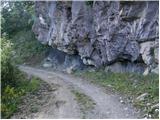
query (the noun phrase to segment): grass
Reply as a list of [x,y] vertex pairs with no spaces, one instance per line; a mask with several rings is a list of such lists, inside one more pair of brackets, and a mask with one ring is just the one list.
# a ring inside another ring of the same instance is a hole
[[81,109],[80,107],[82,114],[83,112],[83,118],[85,118],[85,116],[86,112],[93,109],[95,104],[88,96],[76,90],[72,90],[72,92],[75,96],[77,98],[75,98],[77,102],[78,100],[78,104],[79,102]]
[[16,112],[18,107],[21,103],[21,97],[28,93],[36,92],[39,89],[40,85],[40,79],[35,77],[32,77],[29,81],[26,76],[27,75],[22,74],[21,76],[21,80],[17,86],[15,87],[8,85],[4,90],[3,92],[2,90],[1,106],[1,110],[2,118],[9,118],[14,114],[12,113]]
[[[83,77],[89,80],[90,80],[90,82],[101,85],[102,87],[106,87],[110,86],[113,90],[125,95],[128,96],[132,97],[134,102],[133,104],[137,107],[143,110],[144,110],[144,112],[152,115],[152,118],[158,118],[158,114],[153,114],[155,113],[151,110],[151,105],[152,105],[157,104],[159,101],[159,78],[157,74],[150,74],[146,76],[140,75],[141,74],[121,73],[105,73],[105,72],[101,70],[96,70],[98,71],[88,72],[90,71],[80,72],[76,71],[75,75]],[[140,95],[144,93],[148,93],[149,94],[145,99],[144,101],[139,101],[138,103],[135,99]],[[147,102],[148,103],[152,104],[149,106],[147,106]]]
[[21,89],[28,92],[33,92],[38,90],[40,85],[40,79],[36,77],[33,77],[33,79],[32,77],[30,81],[24,81],[20,87],[20,89]]

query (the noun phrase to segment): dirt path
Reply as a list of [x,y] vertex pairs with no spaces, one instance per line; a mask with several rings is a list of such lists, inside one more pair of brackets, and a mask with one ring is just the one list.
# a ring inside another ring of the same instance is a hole
[[[59,100],[59,102],[57,103],[53,102],[53,99],[49,99],[45,106],[41,109],[35,114],[35,118],[139,118],[139,115],[134,108],[130,105],[121,103],[119,100],[120,95],[112,94],[110,92],[106,93],[103,89],[87,81],[80,78],[74,77],[74,76],[58,72],[51,72],[44,70],[21,66],[20,69],[25,72],[36,76],[39,77],[48,83],[51,84],[53,83],[58,85],[59,86],[57,91],[56,92],[56,98],[54,98]],[[84,105],[80,105],[76,98],[77,96],[72,92],[73,90],[83,94],[92,100],[93,104],[93,106],[92,110],[87,108],[85,112],[84,110],[86,109],[82,109],[80,108]]]

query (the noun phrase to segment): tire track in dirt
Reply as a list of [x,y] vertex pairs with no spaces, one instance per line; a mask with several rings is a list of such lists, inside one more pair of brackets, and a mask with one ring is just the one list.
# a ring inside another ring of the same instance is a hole
[[25,72],[29,74],[31,74],[40,78],[51,85],[53,83],[59,85],[59,87],[57,91],[56,92],[56,99],[61,102],[57,103],[57,105],[53,104],[52,105],[52,100],[48,101],[48,106],[45,107],[35,114],[36,118],[82,118],[83,115],[73,93],[72,92],[73,89],[79,92],[84,94],[90,98],[91,98],[94,103],[95,103],[94,108],[93,110],[87,112],[87,113],[84,118],[113,118],[111,119],[118,118],[139,118],[139,114],[133,106],[128,104],[123,104],[119,102],[119,95],[114,94],[109,92],[108,94],[101,88],[83,79],[75,77],[74,76],[59,72],[53,71],[52,72],[40,69],[24,66],[20,66],[20,69]]

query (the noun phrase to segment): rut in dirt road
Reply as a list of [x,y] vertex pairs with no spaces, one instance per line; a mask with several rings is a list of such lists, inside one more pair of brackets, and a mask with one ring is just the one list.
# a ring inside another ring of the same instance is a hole
[[[58,107],[56,107],[52,104],[52,100],[48,100],[48,107],[47,105],[41,109],[41,110],[36,113],[35,118],[140,118],[139,114],[136,110],[132,105],[124,104],[119,102],[119,95],[113,94],[109,92],[109,93],[103,92],[105,91],[101,88],[87,81],[80,78],[75,77],[71,75],[66,74],[52,71],[52,72],[44,70],[28,67],[21,66],[20,69],[25,72],[29,74],[31,74],[40,78],[50,84],[54,83],[55,84],[59,85],[59,88],[56,93],[56,99],[59,99],[59,101],[62,101]],[[94,103],[94,107],[86,112],[82,111],[80,105],[79,107],[78,101],[74,98],[76,98],[72,91],[74,90],[79,92],[89,97]]]

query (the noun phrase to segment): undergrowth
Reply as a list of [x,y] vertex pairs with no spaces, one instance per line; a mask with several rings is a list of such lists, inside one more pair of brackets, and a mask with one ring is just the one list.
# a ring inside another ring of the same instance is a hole
[[48,46],[44,45],[43,45],[37,40],[36,39],[33,32],[30,30],[23,30],[17,33],[13,36],[12,35],[11,40],[13,44],[14,54],[14,58],[16,61],[16,63],[20,64],[25,63],[34,65],[35,64],[40,63],[43,58],[44,58],[45,54],[45,53],[47,50]]
[[37,90],[39,88],[40,84],[39,79],[34,77],[27,79],[27,76],[18,69],[13,61],[14,60],[13,57],[12,52],[13,54],[13,45],[9,40],[4,37],[1,40],[1,117],[4,118],[9,118],[17,109],[17,107],[20,103],[20,98],[28,92],[33,92]]
[[17,75],[16,73],[18,80],[17,78],[18,84],[14,85],[8,85],[3,88],[1,92],[1,110],[2,118],[10,118],[14,112],[16,112],[18,105],[22,104],[21,103],[21,97],[30,92],[31,94],[31,92],[35,92],[39,89],[40,85],[40,79],[35,77],[33,77],[29,79],[27,79],[27,75],[26,75],[23,73],[19,71],[18,73],[17,71]]
[[34,2],[8,2],[4,2],[6,1],[2,2],[2,13],[1,17],[2,21],[1,26],[1,32],[2,32],[0,41],[1,45],[0,51],[1,53],[1,107],[1,117],[4,118],[10,118],[10,117],[17,109],[17,107],[20,103],[20,98],[27,93],[36,91],[39,87],[39,79],[34,77],[29,80],[27,78],[25,74],[19,71],[16,65],[26,63],[31,65],[35,65],[38,63],[40,63],[44,56],[47,46],[42,45],[41,43],[37,41],[31,29],[35,17],[34,16]]

